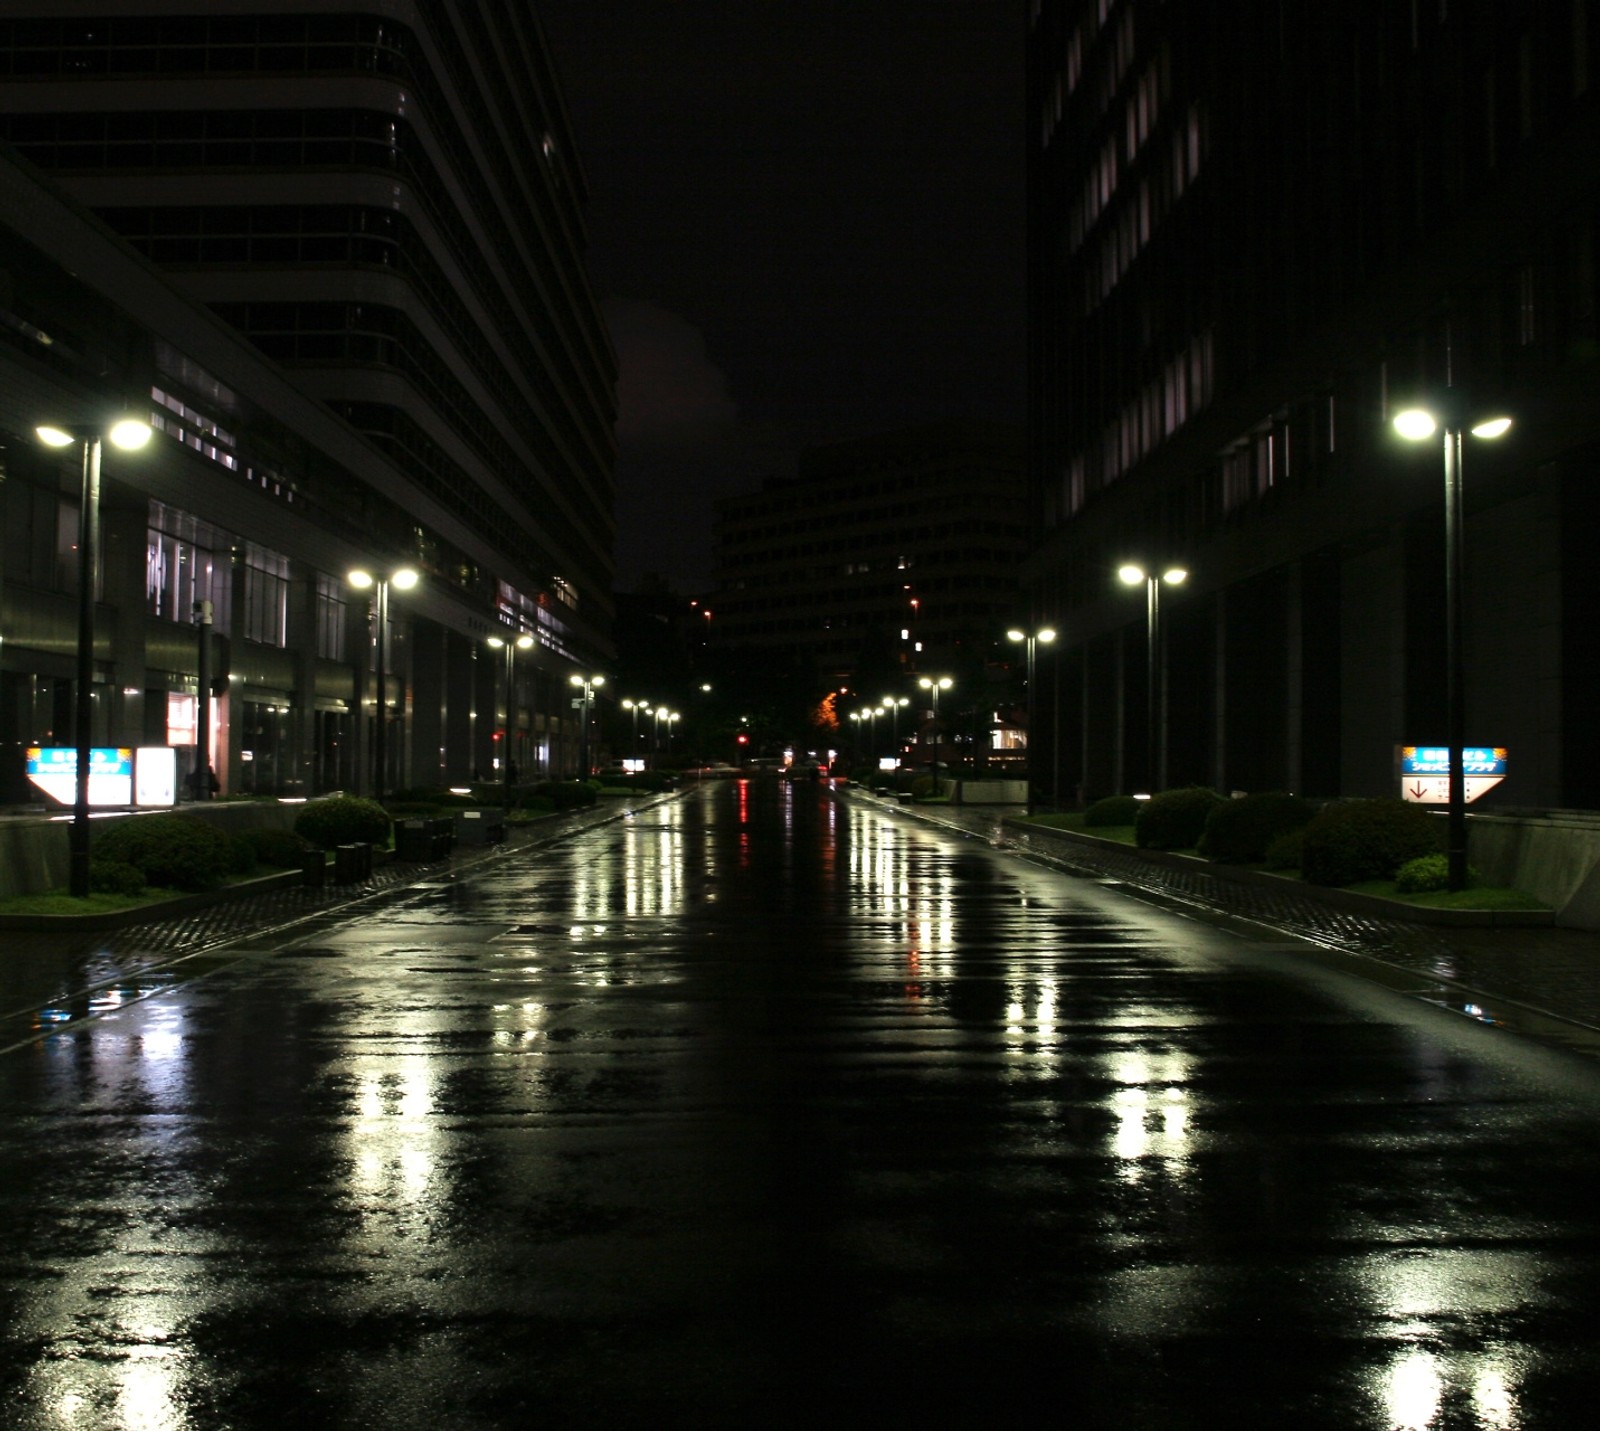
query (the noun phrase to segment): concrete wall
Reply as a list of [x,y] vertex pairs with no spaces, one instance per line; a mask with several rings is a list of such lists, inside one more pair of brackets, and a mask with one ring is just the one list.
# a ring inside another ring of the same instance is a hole
[[[0,897],[44,892],[66,888],[69,876],[69,820],[51,820],[23,817],[0,821]],[[183,805],[177,813],[192,816],[236,835],[262,828],[291,829],[301,805],[270,802],[223,802]],[[141,818],[137,815],[96,817],[91,824],[91,857],[94,833],[120,818]]]
[[951,803],[970,805],[984,805],[999,804],[1023,806],[1027,804],[1027,782],[1022,780],[962,780],[952,782]]
[[1600,816],[1587,812],[1554,812],[1536,816],[1472,815],[1468,822],[1470,864],[1491,884],[1522,889],[1555,909],[1557,924],[1584,929],[1600,929]]

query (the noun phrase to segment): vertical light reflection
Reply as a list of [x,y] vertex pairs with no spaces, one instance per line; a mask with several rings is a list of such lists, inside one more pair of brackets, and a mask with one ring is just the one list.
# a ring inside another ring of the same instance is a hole
[[434,1060],[425,1053],[401,1057],[397,1072],[392,1061],[369,1060],[369,1068],[357,1074],[356,1118],[350,1130],[352,1149],[352,1193],[364,1217],[372,1221],[381,1216],[406,1215],[406,1205],[427,1198],[436,1201],[438,1137],[432,1125],[435,1108]]
[[1190,1169],[1190,1105],[1187,1086],[1191,1078],[1189,1058],[1181,1050],[1170,1049],[1157,1053],[1125,1052],[1115,1055],[1108,1071],[1113,1087],[1109,1107],[1116,1121],[1111,1138],[1112,1153],[1122,1163],[1119,1172],[1125,1182],[1138,1182],[1145,1174],[1148,1158],[1159,1157],[1161,1171],[1172,1180],[1184,1180]]
[[120,1425],[127,1431],[180,1431],[187,1423],[179,1398],[179,1382],[171,1354],[163,1349],[146,1347],[135,1350],[122,1365],[117,1397]]
[[1443,1382],[1437,1360],[1432,1354],[1420,1348],[1411,1348],[1390,1365],[1382,1385],[1384,1408],[1391,1431],[1431,1431],[1440,1410]]
[[1483,1431],[1514,1431],[1519,1424],[1515,1394],[1500,1366],[1491,1364],[1478,1369],[1472,1384],[1472,1402]]

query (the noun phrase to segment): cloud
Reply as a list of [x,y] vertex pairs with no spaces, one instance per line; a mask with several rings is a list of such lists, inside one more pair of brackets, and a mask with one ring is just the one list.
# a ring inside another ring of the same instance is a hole
[[621,448],[693,446],[722,439],[737,421],[738,409],[730,393],[728,379],[708,356],[704,333],[687,320],[652,302],[608,297],[601,306],[617,352],[619,368],[617,437]]

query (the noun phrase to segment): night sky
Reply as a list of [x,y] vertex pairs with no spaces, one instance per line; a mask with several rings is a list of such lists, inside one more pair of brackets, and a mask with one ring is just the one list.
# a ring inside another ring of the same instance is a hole
[[618,589],[633,590],[652,571],[689,595],[708,585],[714,497],[758,487],[762,477],[791,471],[799,448],[951,416],[1022,422],[1024,405],[1023,0],[536,0],[565,89],[590,193],[590,270],[619,354]]

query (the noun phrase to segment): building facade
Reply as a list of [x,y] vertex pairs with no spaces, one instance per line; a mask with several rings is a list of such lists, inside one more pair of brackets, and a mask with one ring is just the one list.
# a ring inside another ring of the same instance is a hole
[[[1036,780],[1064,800],[1180,784],[1354,795],[1397,794],[1395,747],[1447,740],[1443,445],[1400,443],[1389,419],[1429,391],[1510,414],[1515,426],[1499,443],[1464,442],[1466,742],[1508,748],[1510,774],[1490,804],[1600,806],[1600,755],[1590,729],[1598,666],[1588,637],[1598,613],[1586,546],[1600,492],[1600,338],[1596,309],[1595,37],[1589,0],[1415,2],[1370,12],[1330,3],[1289,6],[1242,0],[1196,8],[1130,0],[1031,0],[1029,16],[1030,284],[1030,504],[1042,533],[1028,572],[1032,610],[1062,633],[1040,670]],[[1163,594],[1155,663],[1145,594],[1116,580],[1123,563],[1181,564],[1189,579]]]
[[[6,164],[5,360],[19,370],[5,401],[7,530],[4,741],[13,748],[59,740],[70,693],[71,626],[60,598],[76,579],[70,530],[77,481],[68,460],[43,456],[28,434],[45,417],[85,422],[111,407],[151,417],[158,440],[139,461],[107,459],[106,524],[96,736],[121,745],[180,735],[197,679],[194,605],[210,600],[219,638],[217,770],[225,788],[305,792],[370,785],[374,746],[386,749],[386,789],[486,774],[509,757],[525,772],[560,771],[574,747],[567,677],[607,661],[611,618],[615,362],[582,267],[584,186],[545,45],[530,6],[376,2],[336,14],[304,0],[158,5],[23,4],[0,2],[0,135],[22,162]],[[421,572],[417,592],[391,595],[380,691],[372,606],[344,580],[352,566]],[[511,661],[484,642],[521,633],[537,644]]]
[[713,650],[756,649],[789,653],[813,668],[820,690],[860,673],[911,675],[956,660],[964,650],[990,647],[1014,617],[1019,593],[1019,563],[1027,548],[1024,451],[1020,434],[997,424],[953,423],[913,428],[802,453],[796,478],[770,480],[758,490],[719,502],[715,550],[715,590],[708,603]]

